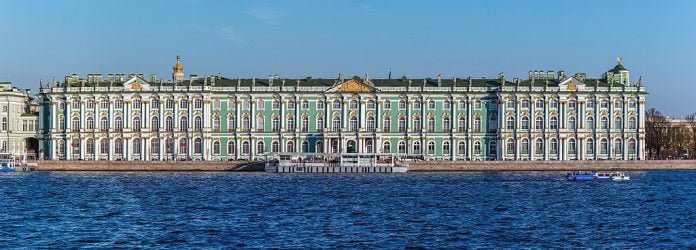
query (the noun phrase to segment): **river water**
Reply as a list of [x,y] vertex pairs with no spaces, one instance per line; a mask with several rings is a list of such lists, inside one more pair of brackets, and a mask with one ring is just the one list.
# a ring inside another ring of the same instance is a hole
[[632,180],[628,182],[567,182],[560,172],[415,173],[397,174],[270,174],[264,173],[60,172],[8,173],[0,175],[0,248],[69,248],[73,247],[124,248],[402,248],[410,247],[445,248],[531,247],[536,248],[582,247],[601,248],[696,248],[696,171],[630,172]]

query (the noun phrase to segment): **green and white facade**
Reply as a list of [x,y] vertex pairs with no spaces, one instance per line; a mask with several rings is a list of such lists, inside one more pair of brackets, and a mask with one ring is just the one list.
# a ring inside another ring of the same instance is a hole
[[262,159],[273,152],[316,153],[379,153],[394,154],[399,157],[434,160],[643,160],[645,146],[644,115],[646,91],[641,81],[630,83],[629,72],[620,63],[599,78],[590,79],[581,73],[569,76],[564,73],[533,71],[524,79],[508,79],[502,74],[494,79],[468,78],[373,79],[367,76],[363,77],[324,79],[319,78],[285,79],[277,77],[236,79],[219,76],[198,77],[194,75],[184,80],[182,65],[177,61],[170,81],[163,81],[155,76],[131,75],[88,75],[86,80],[75,75],[42,87],[39,96],[41,103],[39,131],[42,135],[41,149],[49,159],[92,160],[212,160]]

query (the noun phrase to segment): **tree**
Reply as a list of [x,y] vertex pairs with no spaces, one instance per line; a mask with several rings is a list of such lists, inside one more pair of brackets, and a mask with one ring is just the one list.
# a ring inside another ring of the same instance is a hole
[[646,145],[648,149],[650,158],[659,158],[661,151],[664,147],[669,138],[667,134],[670,125],[668,122],[667,118],[654,108],[650,108],[646,113],[645,127],[646,131]]
[[696,113],[694,113],[686,117],[687,122],[689,125],[691,129],[691,149],[690,156],[696,154]]

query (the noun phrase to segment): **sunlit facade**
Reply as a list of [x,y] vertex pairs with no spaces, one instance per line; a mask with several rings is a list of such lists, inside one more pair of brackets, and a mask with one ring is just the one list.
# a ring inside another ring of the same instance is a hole
[[105,80],[100,74],[91,74],[85,79],[75,75],[67,76],[64,82],[54,82],[40,88],[42,149],[50,159],[82,160],[257,160],[273,153],[384,153],[406,158],[429,160],[643,160],[645,144],[644,119],[646,91],[641,81],[630,83],[629,72],[620,63],[599,78],[590,79],[581,73],[571,76],[561,72],[532,71],[525,79],[507,79],[502,73],[496,79],[476,78],[442,78],[411,79],[405,76],[397,79],[374,79],[369,76],[327,79],[318,78],[286,79],[279,77],[236,79],[217,75],[184,79],[183,68],[178,57],[170,81],[164,81],[156,76],[109,74]]

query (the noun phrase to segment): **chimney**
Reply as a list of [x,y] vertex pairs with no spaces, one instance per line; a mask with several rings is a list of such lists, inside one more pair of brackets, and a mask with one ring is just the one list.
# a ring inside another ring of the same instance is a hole
[[442,83],[442,74],[438,74],[437,79],[437,83],[438,87],[441,87]]

